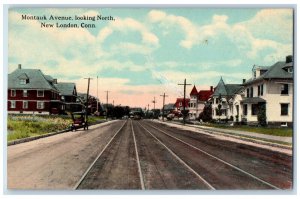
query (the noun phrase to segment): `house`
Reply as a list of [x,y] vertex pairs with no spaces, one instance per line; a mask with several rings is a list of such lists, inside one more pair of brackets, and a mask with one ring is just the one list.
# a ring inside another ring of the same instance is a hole
[[194,85],[190,93],[190,100],[188,106],[189,113],[188,114],[189,119],[197,119],[195,118],[199,115],[198,112],[198,92],[195,86],[196,85]]
[[[97,107],[99,112],[102,112],[106,110],[107,109],[103,107],[106,105],[101,105],[99,101],[98,99],[97,101],[97,98],[91,95],[89,95],[88,98],[88,113],[95,113],[97,111]],[[86,106],[87,100],[87,94],[85,93],[78,93],[77,100],[77,102],[81,104],[82,105]],[[97,105],[98,102],[98,107]]]
[[191,119],[193,120],[198,118],[200,113],[203,111],[205,104],[213,93],[213,88],[211,85],[210,90],[201,90],[198,92],[195,86],[195,84],[190,94],[190,100],[191,98],[189,105],[189,119]]
[[163,108],[164,112],[164,115],[168,115],[168,114],[173,112],[175,109],[175,104],[173,103],[168,103],[170,104],[165,104]]
[[183,105],[186,104],[185,105],[186,111],[188,109],[190,100],[191,99],[187,98],[186,97],[185,102],[184,104],[184,98],[177,98],[175,104],[175,108],[178,112],[179,111],[183,110]]
[[243,84],[245,96],[241,101],[242,107],[242,112],[238,113],[249,123],[257,123],[257,116],[259,111],[262,107],[265,108],[267,124],[269,125],[282,126],[292,126],[293,122],[293,92],[294,88],[293,75],[293,58],[291,55],[286,57],[286,61],[280,61],[269,67],[254,66],[252,72],[252,78],[247,81]]
[[232,121],[234,116],[233,113],[233,109],[231,108],[233,103],[233,99],[238,91],[243,88],[243,84],[225,84],[222,78],[222,76],[212,95],[210,101],[211,99],[212,109],[212,117],[213,119],[222,120],[228,120],[232,119]]
[[77,96],[77,91],[75,83],[63,82],[58,82],[56,81],[58,80],[54,79],[55,84],[54,82],[55,87],[59,90],[60,100],[63,103],[62,108],[64,111],[79,112],[83,110],[83,105],[79,102],[77,101],[78,95]]
[[54,82],[52,77],[44,75],[41,70],[37,69],[23,69],[20,63],[17,69],[8,75],[8,113],[29,114],[57,114],[61,108],[61,104],[59,96],[59,90],[55,87]]

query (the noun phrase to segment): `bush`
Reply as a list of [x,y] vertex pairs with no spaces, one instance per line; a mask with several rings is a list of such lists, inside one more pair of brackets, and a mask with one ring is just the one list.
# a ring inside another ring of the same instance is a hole
[[257,116],[257,120],[259,124],[259,125],[263,126],[267,126],[266,110],[265,105],[266,104],[264,104],[260,106],[258,112]]

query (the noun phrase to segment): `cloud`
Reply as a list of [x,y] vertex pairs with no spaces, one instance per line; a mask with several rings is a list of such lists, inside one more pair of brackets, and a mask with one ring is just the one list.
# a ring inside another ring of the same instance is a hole
[[278,40],[283,43],[290,42],[292,41],[293,37],[293,10],[291,9],[264,9],[260,11],[253,17],[253,18],[247,21],[240,23],[247,27],[252,34],[256,37],[263,39],[265,39],[269,38]]
[[[234,47],[239,50],[240,53],[251,59],[255,59],[263,51],[271,48],[273,57],[277,57],[281,54],[287,55],[285,53],[292,54],[292,45],[286,43],[290,43],[292,39],[292,29],[293,23],[292,16],[293,14],[292,9],[265,9],[260,11],[252,18],[246,21],[233,24],[228,24],[228,16],[224,15],[213,15],[210,23],[202,26],[199,25],[182,16],[177,16],[158,10],[153,10],[148,13],[148,20],[153,23],[158,23],[163,30],[162,31],[168,31],[172,27],[179,27],[183,32],[183,39],[179,41],[179,45],[184,48],[190,49],[196,46],[203,45],[206,41],[215,45],[217,44],[219,38],[228,39],[235,45]],[[264,59],[264,61],[268,60],[267,55]],[[274,25],[274,21],[276,21],[276,25]]]
[[124,19],[120,18],[116,18],[116,20],[109,23],[109,25],[100,30],[99,34],[98,35],[98,39],[102,42],[106,40],[108,36],[110,36],[113,32],[118,31],[124,33],[125,33],[129,31],[135,31],[140,33],[142,37],[142,43],[156,46],[159,45],[159,40],[157,36],[153,33],[142,23],[134,19],[130,18],[126,18]]
[[122,43],[112,45],[111,48],[111,52],[115,55],[122,53],[122,55],[138,54],[147,55],[151,54],[151,53],[156,49],[150,46],[147,46],[139,44],[132,43],[126,42],[120,42]]

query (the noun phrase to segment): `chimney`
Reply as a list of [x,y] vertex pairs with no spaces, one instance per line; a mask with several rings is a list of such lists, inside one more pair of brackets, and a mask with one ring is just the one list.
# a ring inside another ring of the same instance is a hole
[[246,81],[246,79],[243,79],[243,85]]
[[210,91],[213,91],[213,86],[210,86]]
[[56,84],[57,84],[57,79],[53,79],[53,83]]
[[287,56],[286,57],[286,63],[294,62],[293,61],[293,56],[291,55]]
[[18,64],[18,69],[21,69],[21,64]]

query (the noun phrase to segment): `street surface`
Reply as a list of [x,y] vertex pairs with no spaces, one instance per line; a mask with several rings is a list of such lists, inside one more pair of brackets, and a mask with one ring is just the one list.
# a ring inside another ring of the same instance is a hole
[[241,143],[217,139],[212,136],[176,128],[149,120],[132,120],[128,119],[110,122],[91,127],[88,131],[79,130],[75,132],[69,132],[25,143],[9,146],[7,166],[8,176],[8,189],[15,189],[129,189],[133,190],[140,189],[152,190],[163,189],[230,190],[253,190],[292,189],[292,156],[280,152]]

